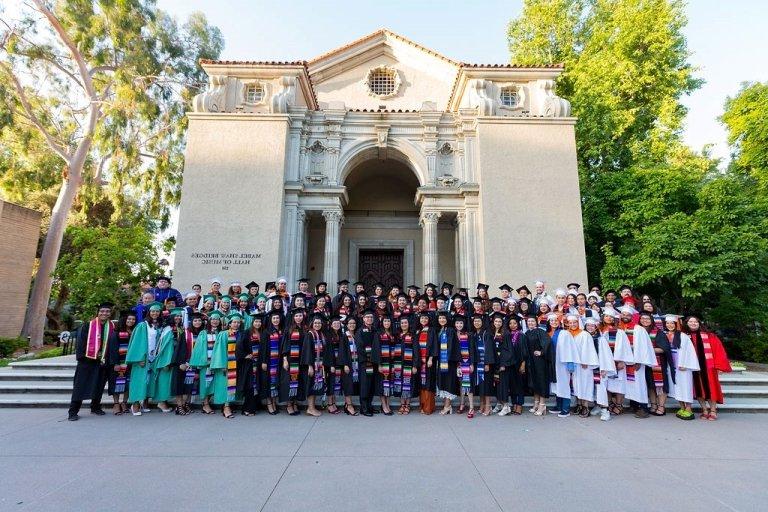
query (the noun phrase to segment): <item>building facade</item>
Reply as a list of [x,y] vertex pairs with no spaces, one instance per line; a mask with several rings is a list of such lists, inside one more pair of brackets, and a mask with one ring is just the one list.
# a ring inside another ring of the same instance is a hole
[[574,131],[569,102],[555,95],[553,82],[563,69],[559,66],[529,67],[459,63],[387,30],[381,30],[306,62],[203,61],[210,83],[208,90],[195,98],[189,122],[175,265],[175,284],[183,290],[214,276],[262,283],[284,275],[290,284],[302,277],[334,283],[340,278],[405,285],[447,281],[471,288],[476,282],[529,284],[540,277],[554,283],[587,282]]
[[16,337],[20,334],[23,324],[40,232],[42,215],[38,211],[0,200],[0,281],[3,285],[4,291],[0,296],[0,308],[3,320],[0,324],[0,337]]

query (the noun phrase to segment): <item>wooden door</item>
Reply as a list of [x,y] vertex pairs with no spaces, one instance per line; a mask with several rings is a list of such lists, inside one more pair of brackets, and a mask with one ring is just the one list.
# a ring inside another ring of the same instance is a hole
[[364,283],[368,293],[373,293],[374,285],[379,282],[383,283],[385,287],[385,291],[394,285],[405,286],[403,282],[404,270],[404,250],[397,250],[361,249],[359,253],[359,280]]

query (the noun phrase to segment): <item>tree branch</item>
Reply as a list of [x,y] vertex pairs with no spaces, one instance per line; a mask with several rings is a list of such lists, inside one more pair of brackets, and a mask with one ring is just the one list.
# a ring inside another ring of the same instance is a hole
[[52,150],[64,160],[69,165],[71,161],[72,157],[54,138],[45,128],[34,113],[21,83],[11,67],[4,62],[0,62],[0,65],[11,78],[27,117],[32,124],[42,133]]
[[90,76],[94,76],[95,74],[99,72],[112,71],[116,71],[116,66],[107,65],[103,65],[101,66],[97,66],[93,68],[89,71]]

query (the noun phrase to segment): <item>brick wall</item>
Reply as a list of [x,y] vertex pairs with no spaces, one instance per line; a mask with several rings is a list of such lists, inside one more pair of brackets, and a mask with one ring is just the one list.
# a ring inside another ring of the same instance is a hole
[[22,328],[40,230],[41,214],[37,211],[0,200],[0,288],[2,292],[0,296],[0,337],[11,337],[18,336]]

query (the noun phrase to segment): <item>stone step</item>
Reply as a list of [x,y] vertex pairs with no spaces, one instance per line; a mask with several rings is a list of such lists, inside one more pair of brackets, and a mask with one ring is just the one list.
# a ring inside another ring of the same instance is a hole
[[46,371],[32,370],[19,370],[11,368],[0,368],[0,383],[7,381],[35,381],[39,382],[62,381],[72,381],[74,374],[74,370],[67,369],[65,370],[50,370]]
[[[70,360],[72,361],[57,357],[39,360],[23,361],[12,362],[7,367],[14,370],[22,370],[26,371],[31,370],[68,370],[74,372],[77,364],[73,356]],[[69,358],[69,356],[64,356],[65,358]]]

